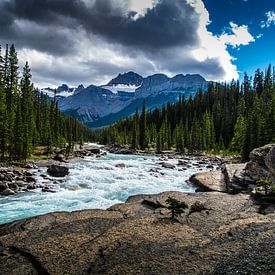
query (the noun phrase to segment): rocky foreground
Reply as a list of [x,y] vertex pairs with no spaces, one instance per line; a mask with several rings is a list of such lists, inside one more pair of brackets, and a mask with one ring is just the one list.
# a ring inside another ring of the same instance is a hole
[[[4,225],[0,227],[0,274],[7,274],[238,274],[274,274],[275,270],[275,219],[274,208],[266,209],[266,215],[259,214],[259,206],[255,205],[247,194],[230,195],[217,192],[188,194],[177,192],[167,192],[158,195],[146,196],[136,196],[129,198],[125,204],[116,205],[106,211],[98,210],[92,210],[69,213],[54,213]],[[162,207],[168,196],[172,196],[191,205],[197,201],[204,203],[206,210],[189,214],[188,209],[178,222],[170,220],[168,210]]]
[[[275,204],[262,205],[253,200],[249,192],[255,183],[257,168],[261,178],[273,179],[274,174],[275,146],[269,146],[254,150],[251,154],[251,161],[247,164],[229,166],[225,165],[222,171],[215,171],[197,174],[191,179],[201,190],[206,191],[190,194],[178,192],[167,192],[155,195],[138,195],[129,198],[126,203],[114,205],[109,210],[89,210],[70,213],[53,213],[0,226],[0,274],[141,274],[275,274]],[[170,219],[171,213],[166,207],[166,201],[169,196],[185,202],[189,207],[182,216],[175,220]],[[195,211],[189,211],[196,202],[200,202],[204,207]]]

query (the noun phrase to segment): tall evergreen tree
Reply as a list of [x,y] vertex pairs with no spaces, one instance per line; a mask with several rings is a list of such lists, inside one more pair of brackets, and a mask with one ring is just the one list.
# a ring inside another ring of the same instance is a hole
[[0,45],[0,148],[1,160],[3,161],[5,157],[7,138],[6,140],[7,130],[7,117],[6,102],[5,85],[5,81],[4,76],[5,78],[4,64],[4,60],[2,56],[1,47]]
[[147,144],[146,143],[146,107],[145,98],[143,101],[142,111],[140,119],[140,148],[143,150],[145,150]]
[[33,93],[33,88],[31,82],[31,76],[30,69],[28,63],[26,63],[24,68],[23,71],[23,76],[21,80],[21,92],[22,98],[21,100],[22,104],[21,111],[22,109],[23,129],[23,158],[26,158],[25,159],[29,156],[32,151],[33,144],[34,138],[35,120],[34,115],[34,109],[33,100],[34,102]]
[[138,112],[138,108],[136,107],[135,115],[134,115],[133,119],[132,136],[131,145],[133,149],[136,149],[138,146],[138,123],[139,117]]

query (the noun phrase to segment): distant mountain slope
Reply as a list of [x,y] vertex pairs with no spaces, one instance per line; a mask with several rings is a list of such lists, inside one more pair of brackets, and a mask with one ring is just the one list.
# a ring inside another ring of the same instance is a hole
[[69,85],[63,84],[62,85],[55,89],[49,88],[45,88],[41,89],[41,92],[48,95],[51,98],[53,98],[55,95],[60,98],[67,97],[71,96],[83,89],[84,89],[84,86],[82,84],[80,85],[76,88],[71,88],[67,86]]
[[[59,97],[59,104],[61,111],[76,117],[91,127],[102,127],[113,123],[134,113],[136,106],[141,107],[142,98],[146,98],[146,105],[148,109],[152,109],[168,103],[172,103],[178,100],[180,93],[186,97],[194,96],[199,89],[206,90],[208,83],[203,77],[197,74],[191,75],[184,75],[180,74],[170,78],[164,74],[155,74],[145,78],[133,72],[129,72],[124,74],[120,74],[106,85],[100,86],[91,85],[85,89],[82,85],[73,89],[64,84],[57,89],[57,93]],[[54,90],[49,91],[54,93]]]

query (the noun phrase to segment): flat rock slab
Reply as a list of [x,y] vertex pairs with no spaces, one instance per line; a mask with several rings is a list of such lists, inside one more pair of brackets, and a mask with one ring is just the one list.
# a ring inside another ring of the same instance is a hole
[[194,184],[197,188],[198,186],[198,191],[207,192],[212,191],[223,192],[227,192],[227,190],[224,175],[220,170],[218,171],[204,172],[198,173],[194,175],[190,178],[190,182]]
[[[106,211],[102,210],[88,210],[69,213],[63,212],[44,215],[0,226],[0,275],[14,274],[166,274],[273,274],[272,265],[275,255],[275,247],[270,245],[274,243],[275,235],[275,216],[274,211],[262,216],[258,212],[258,207],[254,205],[249,196],[244,194],[232,195],[219,192],[209,192],[188,194],[179,192],[166,192],[156,195],[142,195],[130,197],[126,203],[117,205]],[[169,196],[185,202],[190,206],[196,202],[203,203],[206,209],[200,212],[189,213],[188,208],[177,221],[171,221],[169,211],[162,207]],[[223,268],[232,272],[220,273]],[[263,251],[268,251],[267,255],[261,257]],[[244,264],[240,266],[240,256]]]

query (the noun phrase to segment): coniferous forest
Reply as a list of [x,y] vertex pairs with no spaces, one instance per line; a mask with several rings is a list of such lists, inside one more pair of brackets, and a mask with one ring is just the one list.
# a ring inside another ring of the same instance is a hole
[[16,50],[13,44],[9,47],[7,44],[5,53],[2,53],[0,45],[0,152],[1,160],[23,160],[28,158],[32,153],[36,146],[45,146],[49,152],[52,147],[66,148],[70,150],[75,142],[82,142],[86,140],[90,140],[93,134],[92,131],[75,119],[65,115],[59,111],[56,97],[52,100],[35,89],[31,81],[31,71],[28,63],[26,63],[21,74],[19,72],[18,59]]
[[240,154],[243,160],[248,160],[249,153],[252,149],[263,145],[275,141],[275,74],[270,65],[264,73],[258,69],[253,78],[245,74],[241,85],[237,80],[230,83],[210,83],[206,92],[199,91],[194,98],[188,98],[180,97],[177,103],[173,104],[169,104],[160,109],[146,111],[146,103],[144,99],[141,115],[136,111],[134,116],[120,121],[106,129],[102,130],[100,137],[100,142],[107,144],[131,144],[131,148],[140,149],[153,148],[158,152],[175,148],[178,152],[211,151],[217,152],[225,150],[232,153]]
[[270,65],[264,73],[257,69],[253,78],[245,74],[242,84],[237,81],[229,83],[210,83],[206,92],[198,91],[195,97],[185,98],[181,95],[177,103],[164,106],[160,109],[146,110],[146,103],[144,99],[140,115],[137,109],[133,116],[120,121],[109,127],[99,131],[96,137],[94,132],[75,119],[60,112],[58,108],[58,102],[56,98],[52,99],[35,89],[31,81],[31,71],[27,62],[20,75],[19,70],[17,53],[14,45],[7,46],[4,53],[0,50],[0,150],[1,160],[14,160],[27,159],[32,153],[36,146],[46,146],[48,151],[53,147],[72,148],[73,144],[95,139],[104,144],[113,144],[130,145],[135,149],[153,149],[157,152],[174,149],[181,153],[199,151],[225,151],[240,154],[244,160],[248,160],[249,152],[254,148],[275,141],[275,74]]

